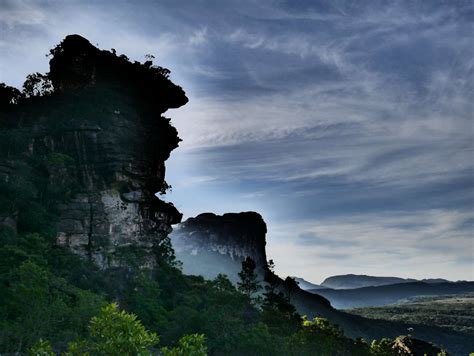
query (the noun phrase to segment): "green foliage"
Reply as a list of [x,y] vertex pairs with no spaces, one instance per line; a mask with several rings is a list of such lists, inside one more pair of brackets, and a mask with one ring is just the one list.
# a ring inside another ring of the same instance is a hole
[[393,340],[386,338],[384,338],[380,340],[373,340],[370,346],[370,351],[372,355],[383,356],[392,356],[397,354],[392,348],[393,344]]
[[293,355],[319,355],[323,356],[338,355],[361,355],[368,354],[369,350],[367,344],[357,340],[355,341],[349,338],[345,337],[340,328],[330,324],[325,318],[314,318],[311,322],[305,318],[303,320],[303,328],[299,331],[295,333],[290,337],[289,348],[288,352]]
[[28,350],[28,354],[32,356],[54,356],[55,354],[53,351],[51,343],[46,340],[40,339]]
[[159,342],[159,338],[157,334],[148,332],[140,321],[138,320],[136,315],[128,313],[123,310],[118,310],[118,305],[114,303],[105,306],[102,310],[100,315],[92,318],[89,326],[92,342],[90,348],[93,353],[112,355],[144,355],[149,353],[148,348],[154,346]]
[[[158,344],[159,340],[158,335],[147,331],[141,322],[136,316],[119,309],[117,303],[112,303],[103,307],[99,316],[95,316],[90,320],[89,327],[89,336],[85,339],[79,339],[68,344],[68,350],[63,354],[67,356],[102,355],[150,355],[152,347]],[[165,356],[207,356],[207,348],[205,344],[205,336],[201,334],[193,334],[191,335],[186,335],[180,338],[176,347],[171,348],[165,347],[161,348],[161,353]],[[40,338],[28,351],[30,355],[47,356],[55,356],[51,343]]]
[[[68,341],[85,334],[85,326],[89,318],[99,309],[103,302],[99,296],[72,286],[65,280],[55,276],[44,266],[37,265],[32,259],[27,259],[18,266],[7,271],[3,265],[1,279],[4,287],[0,296],[0,344],[4,346],[4,351],[13,352],[30,346],[40,338],[48,339],[53,342]],[[38,262],[43,263],[44,259],[37,257]],[[19,261],[26,256],[20,255]]]
[[201,334],[192,334],[190,335],[186,335],[180,338],[176,347],[170,349],[165,347],[161,349],[163,356],[207,356],[207,348],[205,344],[205,336]]
[[[156,270],[113,270],[103,271],[65,250],[54,246],[52,239],[37,233],[16,234],[8,229],[0,230],[0,282],[3,288],[0,297],[0,342],[3,352],[16,352],[46,349],[45,343],[37,343],[39,339],[51,341],[52,349],[70,356],[115,352],[113,350],[140,350],[146,354],[157,339],[150,335],[158,333],[168,355],[179,355],[188,349],[203,354],[205,348],[210,355],[313,355],[317,351],[321,355],[331,355],[328,350],[354,355],[389,355],[380,352],[383,342],[374,343],[371,351],[365,341],[349,339],[337,328],[324,319],[302,320],[287,296],[277,291],[278,285],[270,283],[266,286],[265,297],[260,310],[222,274],[211,281],[183,275],[179,269],[165,264]],[[102,295],[109,300],[118,300],[123,309],[119,311],[115,305],[110,305],[95,317],[104,303]],[[206,345],[202,342],[203,334],[206,339]]]
[[156,262],[157,262],[158,266],[165,266],[178,267],[179,263],[176,258],[169,236],[165,236],[160,239],[159,243],[155,243],[153,249],[154,254]]

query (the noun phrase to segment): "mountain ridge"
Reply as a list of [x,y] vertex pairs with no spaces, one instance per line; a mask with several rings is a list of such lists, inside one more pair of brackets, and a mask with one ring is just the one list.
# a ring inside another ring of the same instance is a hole
[[348,289],[317,289],[309,290],[309,292],[324,296],[329,300],[333,306],[339,309],[344,309],[364,307],[373,307],[386,305],[395,303],[403,299],[417,296],[438,295],[448,295],[474,292],[474,282],[462,281],[457,282],[435,283],[435,284],[418,281],[416,282],[404,283]]
[[439,278],[431,278],[419,280],[411,278],[407,278],[388,276],[375,276],[367,275],[347,274],[342,275],[338,275],[327,277],[320,285],[327,288],[336,289],[349,289],[376,286],[405,283],[420,282],[431,283],[433,284],[451,282],[447,280]]

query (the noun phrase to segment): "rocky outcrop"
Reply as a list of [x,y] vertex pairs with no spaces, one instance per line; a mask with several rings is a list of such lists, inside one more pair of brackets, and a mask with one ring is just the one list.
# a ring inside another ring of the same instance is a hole
[[[180,222],[182,216],[173,205],[158,198],[155,193],[166,190],[165,173],[165,162],[180,140],[175,129],[162,114],[170,108],[178,108],[187,102],[184,91],[168,79],[168,71],[150,63],[132,63],[124,56],[118,56],[113,52],[99,50],[79,35],[70,35],[53,50],[49,76],[55,89],[51,96],[28,98],[8,112],[0,124],[7,136],[17,135],[20,139],[2,150],[2,166],[8,166],[10,147],[14,147],[16,162],[20,155],[25,162],[35,161],[36,176],[44,178],[44,187],[38,188],[34,199],[40,199],[41,190],[51,193],[62,185],[69,186],[67,199],[55,199],[54,204],[59,216],[57,226],[57,244],[68,247],[77,254],[90,258],[103,268],[120,265],[125,255],[137,249],[144,250],[142,265],[153,264],[152,251],[171,230],[171,225]],[[3,181],[9,182],[15,179],[15,168],[9,171],[3,170]],[[8,218],[4,217],[4,221],[13,226],[14,211]]]
[[229,213],[219,216],[212,213],[203,213],[176,226],[170,237],[176,256],[183,264],[183,271],[188,274],[202,275],[207,278],[212,279],[220,273],[226,274],[230,280],[236,282],[238,278],[237,274],[241,269],[241,262],[247,257],[251,257],[256,263],[258,272],[263,276],[267,261],[265,249],[266,241],[265,237],[267,230],[264,220],[257,212],[242,212],[240,213]]
[[266,225],[261,215],[255,212],[242,212],[240,213],[229,213],[221,216],[210,213],[205,213],[189,219],[176,226],[170,237],[177,259],[183,263],[183,272],[187,274],[200,275],[209,279],[215,278],[219,274],[225,274],[234,284],[239,280],[238,275],[242,268],[242,261],[248,256],[256,262],[256,270],[263,285],[270,282],[286,295],[291,295],[292,301],[307,316],[324,315],[332,315],[335,311],[327,300],[320,296],[303,291],[296,283],[289,279],[283,280],[268,269],[265,246],[266,242]]
[[395,339],[393,343],[392,348],[396,353],[400,355],[415,356],[433,356],[444,355],[448,356],[449,354],[445,352],[443,354],[443,350],[436,346],[430,343],[426,342],[422,340],[416,339],[409,336],[400,336]]

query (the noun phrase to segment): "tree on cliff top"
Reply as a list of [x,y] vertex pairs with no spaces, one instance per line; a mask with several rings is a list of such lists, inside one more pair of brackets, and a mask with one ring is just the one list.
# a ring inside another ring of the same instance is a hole
[[28,75],[23,85],[23,92],[26,97],[44,96],[53,93],[54,90],[52,82],[47,74],[42,74],[38,72]]
[[22,97],[23,96],[21,92],[17,89],[13,87],[9,86],[8,86],[4,83],[0,83],[0,108],[2,108],[12,104],[17,104]]

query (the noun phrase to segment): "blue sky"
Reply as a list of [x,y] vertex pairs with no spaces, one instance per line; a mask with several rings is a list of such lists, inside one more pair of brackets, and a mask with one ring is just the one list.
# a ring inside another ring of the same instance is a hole
[[274,260],[280,275],[298,275],[316,283],[333,274],[354,273],[422,278],[474,279],[474,164],[473,89],[474,51],[474,3],[467,1],[153,1],[0,1],[0,81],[19,87],[28,73],[48,70],[46,51],[68,34],[79,33],[104,49],[112,48],[142,62],[147,52],[156,56],[155,62],[172,70],[172,80],[183,87],[191,101],[183,108],[166,112],[184,140],[167,163],[167,179],[174,191],[166,196],[188,217],[207,211],[219,213],[254,210],[260,212],[268,224],[267,255]]

